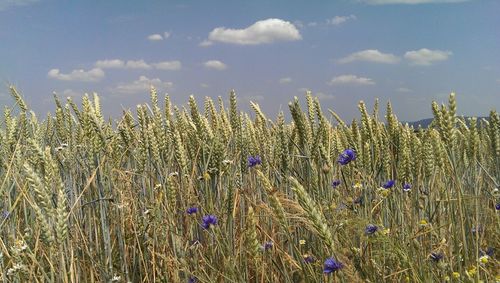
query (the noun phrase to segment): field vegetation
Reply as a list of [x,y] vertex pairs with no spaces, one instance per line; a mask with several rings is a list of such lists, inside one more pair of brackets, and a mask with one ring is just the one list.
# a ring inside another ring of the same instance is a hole
[[492,110],[488,119],[464,119],[456,115],[455,95],[451,94],[447,105],[431,104],[434,120],[428,128],[414,128],[399,122],[390,105],[380,115],[378,101],[370,112],[363,102],[359,102],[360,119],[344,122],[334,111],[322,109],[318,99],[307,93],[302,106],[297,97],[289,103],[290,122],[283,113],[271,118],[261,111],[258,104],[251,103],[252,114],[239,111],[235,92],[230,92],[228,102],[206,98],[201,105],[191,96],[186,107],[173,106],[168,95],[160,102],[155,89],[151,89],[151,101],[113,121],[104,119],[97,95],[83,97],[81,105],[55,97],[56,113],[40,119],[31,111],[15,88],[9,90],[16,102],[15,109],[5,108],[0,133],[0,228],[0,276],[3,282],[446,282],[499,282],[500,204],[500,116]]

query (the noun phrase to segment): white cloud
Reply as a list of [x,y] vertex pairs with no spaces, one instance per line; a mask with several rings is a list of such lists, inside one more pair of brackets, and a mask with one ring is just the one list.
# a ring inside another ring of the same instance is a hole
[[62,91],[62,96],[63,96],[67,98],[77,98],[83,96],[83,93],[78,91],[76,91],[72,89],[66,89]]
[[143,60],[142,59],[140,60],[130,60],[126,62],[125,67],[125,68],[130,69],[150,69],[151,67],[150,65]]
[[309,22],[307,25],[307,26],[314,27],[318,25],[318,23],[316,22]]
[[163,36],[160,34],[152,34],[148,36],[147,39],[151,41],[159,41],[163,40]]
[[124,69],[150,69],[153,67],[160,70],[176,70],[181,69],[182,65],[180,61],[176,60],[172,61],[164,61],[156,63],[148,63],[143,60],[131,60],[125,61],[118,59],[112,59],[110,60],[100,60],[95,63],[95,67],[103,69],[107,68]]
[[177,70],[181,69],[182,65],[181,62],[176,60],[177,61],[165,61],[157,63],[154,63],[153,65],[156,69],[163,70]]
[[164,90],[172,87],[174,83],[170,82],[164,82],[158,78],[151,79],[144,76],[140,76],[139,79],[132,82],[126,83],[120,83],[110,91],[114,93],[125,94],[130,94],[145,93],[149,91],[152,86],[160,90]]
[[210,60],[203,63],[206,68],[218,70],[225,70],[227,67],[227,65],[220,61],[216,60]]
[[318,99],[323,100],[331,100],[336,98],[335,96],[330,94],[326,94],[322,92],[317,92],[319,93],[315,93],[314,96],[318,97]]
[[163,38],[166,39],[167,39],[171,36],[171,32],[164,32],[163,34]]
[[397,4],[424,4],[443,3],[457,3],[471,1],[469,0],[361,0],[362,2],[373,5]]
[[377,50],[369,49],[353,53],[346,57],[339,60],[339,63],[348,63],[358,61],[365,61],[379,63],[391,64],[395,64],[399,62],[400,58],[392,54],[388,53],[383,53]]
[[95,63],[95,67],[104,69],[107,68],[124,68],[125,66],[125,65],[124,61],[117,59],[112,59],[110,60],[99,60]]
[[8,9],[12,7],[23,6],[25,6],[33,4],[37,2],[39,2],[39,0],[0,0],[0,11],[3,11]]
[[448,60],[448,57],[452,55],[451,51],[434,50],[430,50],[426,48],[423,48],[419,50],[409,51],[404,54],[404,58],[410,61],[410,64],[415,65],[426,66],[430,65],[435,62]]
[[200,86],[200,87],[205,88],[209,88],[210,86],[210,85],[205,83],[201,83]]
[[401,88],[397,88],[396,91],[399,92],[405,93],[412,92],[412,90],[408,88],[404,87],[399,87]]
[[350,20],[354,20],[358,18],[354,15],[350,15],[348,16],[335,16],[335,17],[331,19],[327,19],[327,24],[332,25],[339,25],[345,22]]
[[293,41],[302,39],[302,38],[297,28],[290,22],[279,19],[265,19],[267,20],[258,21],[250,26],[243,29],[232,29],[221,27],[216,28],[209,33],[209,40],[212,41],[243,45],[252,45],[265,44],[280,41]]
[[279,81],[280,84],[287,84],[292,82],[292,79],[289,77],[283,77],[285,78],[281,78]]
[[344,85],[348,84],[353,85],[374,85],[375,83],[372,79],[363,77],[359,77],[355,75],[343,75],[332,78],[328,83],[330,85]]
[[92,70],[86,71],[82,69],[73,70],[71,73],[65,74],[61,73],[59,69],[51,69],[47,74],[49,78],[66,81],[73,81],[90,82],[94,82],[99,81],[104,78],[105,74],[103,70],[99,68],[93,68]]
[[208,40],[203,40],[199,45],[199,46],[204,47],[212,46],[213,44],[213,42]]

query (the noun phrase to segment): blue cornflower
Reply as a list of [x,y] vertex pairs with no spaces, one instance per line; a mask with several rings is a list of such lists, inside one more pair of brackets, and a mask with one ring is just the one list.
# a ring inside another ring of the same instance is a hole
[[500,202],[496,204],[495,207],[495,208],[497,211],[500,210]]
[[338,163],[342,165],[346,165],[350,162],[355,160],[356,159],[356,155],[354,150],[350,149],[346,149],[339,155],[338,159]]
[[249,156],[247,160],[248,162],[248,167],[253,167],[257,165],[260,165],[262,163],[261,159],[259,155],[255,155],[257,156]]
[[5,220],[6,219],[10,216],[10,212],[7,210],[3,210],[2,212],[2,216]]
[[388,180],[385,184],[384,183],[382,187],[386,189],[392,188],[394,186],[395,182],[395,181],[391,179],[392,180]]
[[198,208],[196,207],[191,207],[187,209],[186,212],[186,213],[191,215],[196,213],[198,212]]
[[304,262],[307,263],[312,263],[316,260],[315,259],[313,256],[309,255],[304,255],[303,258]]
[[487,256],[492,257],[494,253],[494,249],[492,247],[488,247],[486,251],[480,250],[479,253],[480,257],[487,255]]
[[332,184],[331,184],[333,188],[334,188],[338,187],[341,183],[341,181],[337,179],[337,180],[332,181]]
[[378,226],[377,226],[373,224],[368,224],[365,229],[365,234],[367,235],[371,235],[375,233],[378,229]]
[[443,254],[441,253],[436,253],[432,252],[429,257],[430,257],[431,260],[435,262],[439,262],[443,257]]
[[273,247],[273,243],[272,241],[268,241],[264,243],[261,248],[262,248],[263,251],[266,251],[272,248]]
[[217,224],[218,220],[216,216],[214,215],[206,215],[202,218],[203,224],[202,222],[202,226],[204,229],[208,229],[212,226],[218,225]]
[[411,191],[411,186],[412,188],[411,184],[407,183],[406,182],[403,186],[403,190],[404,192],[408,192]]
[[341,262],[337,261],[332,257],[325,260],[324,264],[324,268],[323,272],[327,274],[329,274],[337,271],[343,268],[343,264]]

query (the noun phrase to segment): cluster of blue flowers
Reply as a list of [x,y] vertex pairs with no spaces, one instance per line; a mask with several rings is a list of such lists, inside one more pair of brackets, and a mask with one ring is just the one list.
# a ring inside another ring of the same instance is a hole
[[352,161],[354,161],[356,158],[356,154],[354,150],[350,149],[347,149],[343,151],[338,158],[338,163],[342,165],[346,165]]
[[249,168],[253,167],[257,165],[260,165],[262,163],[261,159],[259,155],[255,155],[257,156],[249,156],[247,160],[248,162],[248,166]]
[[323,271],[326,275],[327,274],[333,273],[343,268],[344,266],[342,263],[336,260],[332,257],[327,259],[326,259],[324,263],[324,267]]
[[213,226],[217,225],[218,221],[217,217],[214,215],[206,215],[202,218],[202,222],[201,226],[205,229],[208,229]]

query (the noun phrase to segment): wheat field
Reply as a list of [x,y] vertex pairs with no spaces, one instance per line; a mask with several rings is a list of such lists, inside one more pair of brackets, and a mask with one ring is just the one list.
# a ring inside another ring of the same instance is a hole
[[488,119],[458,118],[455,96],[451,94],[447,105],[431,104],[434,120],[428,128],[413,128],[398,121],[389,103],[381,112],[377,100],[371,112],[362,101],[358,104],[360,118],[345,122],[334,111],[322,109],[318,100],[309,93],[289,103],[290,122],[282,112],[276,117],[267,117],[256,103],[251,103],[252,113],[245,113],[238,109],[236,93],[232,90],[228,100],[205,98],[202,108],[192,96],[185,107],[172,106],[168,95],[160,102],[155,88],[150,90],[151,101],[123,114],[117,121],[107,120],[103,117],[98,95],[84,96],[81,105],[55,97],[56,112],[40,120],[29,108],[15,88],[9,89],[17,105],[14,109],[5,108],[0,133],[0,186],[1,203],[0,276],[3,282],[483,282],[500,282],[498,254],[500,239],[500,116],[492,109]]

